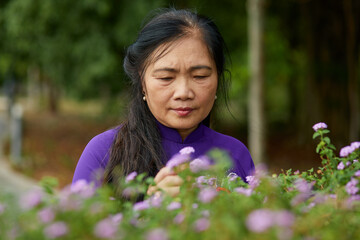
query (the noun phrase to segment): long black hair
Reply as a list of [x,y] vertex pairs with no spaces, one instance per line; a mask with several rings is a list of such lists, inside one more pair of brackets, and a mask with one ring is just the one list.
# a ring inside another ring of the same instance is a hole
[[[169,47],[173,42],[181,38],[191,35],[195,32],[199,33],[202,38],[215,62],[218,76],[218,85],[217,94],[223,99],[227,100],[227,87],[230,79],[224,77],[225,67],[225,45],[222,37],[217,27],[212,20],[208,18],[187,10],[165,9],[160,11],[145,24],[134,43],[128,47],[124,61],[124,70],[131,83],[131,100],[129,107],[128,116],[119,129],[111,150],[110,158],[105,171],[104,183],[111,182],[116,183],[119,177],[123,177],[134,171],[141,173],[145,172],[150,176],[155,176],[159,170],[163,167],[164,150],[162,149],[161,138],[156,122],[156,120],[150,111],[147,104],[143,99],[143,75],[148,65],[154,58],[153,53],[161,46]],[[206,125],[210,125],[210,115],[202,122]]]

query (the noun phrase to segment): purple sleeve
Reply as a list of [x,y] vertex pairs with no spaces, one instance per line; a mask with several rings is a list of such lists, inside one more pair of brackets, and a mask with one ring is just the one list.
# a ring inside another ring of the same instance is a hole
[[117,131],[115,129],[111,129],[96,136],[92,139],[90,141],[85,148],[80,158],[76,167],[72,182],[74,183],[82,178],[88,182],[95,182],[96,185],[100,185],[103,177],[103,172],[106,166],[109,159],[110,152],[113,141]]
[[233,165],[231,169],[229,169],[228,173],[233,172],[240,176],[245,182],[246,176],[252,175],[255,169],[253,161],[249,151],[245,145],[242,142],[235,138],[230,136],[221,134],[214,132],[215,134],[212,138],[219,142],[217,146],[228,151],[233,161]]
[[235,173],[239,176],[245,181],[246,180],[246,176],[253,175],[255,170],[255,167],[251,156],[246,146],[241,143],[241,144],[237,150],[232,152],[232,156],[234,163],[232,170],[229,171]]

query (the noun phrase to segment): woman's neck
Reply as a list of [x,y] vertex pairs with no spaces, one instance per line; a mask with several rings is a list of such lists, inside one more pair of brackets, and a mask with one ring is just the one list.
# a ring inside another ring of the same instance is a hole
[[183,142],[186,138],[187,137],[199,126],[197,124],[195,127],[188,129],[177,129],[178,132],[182,139]]

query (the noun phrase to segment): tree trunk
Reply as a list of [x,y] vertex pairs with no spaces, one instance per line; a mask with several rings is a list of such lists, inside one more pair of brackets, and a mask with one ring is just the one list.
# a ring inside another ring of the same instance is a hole
[[48,105],[47,105],[49,112],[53,114],[57,114],[58,113],[59,103],[60,94],[59,89],[52,81],[49,77],[45,75],[44,78],[47,91],[48,98]]
[[40,76],[41,76],[39,67],[35,65],[36,66],[29,66],[27,70],[27,102],[28,108],[33,109],[36,107],[38,107],[41,102],[41,95]]
[[250,82],[249,87],[248,115],[249,131],[249,146],[250,152],[255,163],[256,164],[264,161],[265,143],[265,134],[264,127],[265,123],[264,104],[264,81],[263,46],[263,26],[264,4],[264,0],[248,0],[247,4],[248,10],[248,19],[249,53]]

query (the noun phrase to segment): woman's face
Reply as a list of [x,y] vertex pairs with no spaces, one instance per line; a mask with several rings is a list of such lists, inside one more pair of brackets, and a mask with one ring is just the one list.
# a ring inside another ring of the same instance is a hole
[[[143,89],[149,109],[157,120],[164,125],[168,127],[177,129],[183,140],[187,137],[210,112],[214,104],[218,80],[216,65],[207,48],[207,47],[199,37],[194,36],[176,40],[169,48],[165,54],[155,61],[150,63],[145,72],[143,85]],[[162,47],[158,47],[161,53]]]

